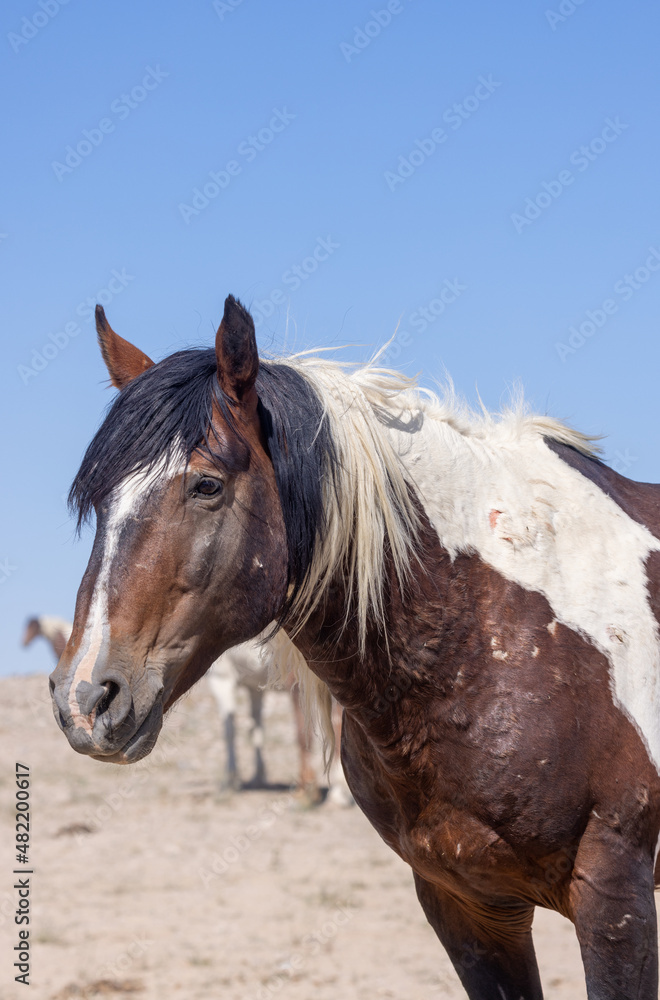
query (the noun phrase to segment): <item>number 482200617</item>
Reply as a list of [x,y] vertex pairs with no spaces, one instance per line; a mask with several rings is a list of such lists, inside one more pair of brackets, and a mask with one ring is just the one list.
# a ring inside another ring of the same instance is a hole
[[16,838],[17,860],[27,864],[28,859],[27,855],[29,844],[30,819],[29,810],[29,790],[30,782],[28,765],[16,763]]

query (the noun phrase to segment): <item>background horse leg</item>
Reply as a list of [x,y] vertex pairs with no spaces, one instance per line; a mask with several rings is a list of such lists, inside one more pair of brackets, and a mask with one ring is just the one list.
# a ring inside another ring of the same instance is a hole
[[300,757],[300,767],[299,786],[305,800],[312,804],[316,804],[322,799],[312,761],[312,741],[310,732],[306,722],[301,702],[298,685],[290,678],[291,685],[290,690],[294,712],[297,740]]
[[224,676],[219,676],[209,673],[208,677],[210,689],[215,699],[225,739],[226,759],[226,777],[223,786],[237,789],[240,784],[237,767],[235,737],[235,693],[236,683],[234,677],[228,673]]
[[249,686],[248,690],[250,699],[252,722],[251,738],[255,753],[255,772],[253,778],[243,787],[250,788],[262,788],[266,786],[266,775],[263,754],[264,734],[262,720],[264,691],[259,687]]
[[653,859],[648,850],[625,839],[620,832],[593,818],[582,837],[574,865],[570,889],[570,901],[584,965],[589,1000],[657,1000],[658,976],[656,913],[654,901]]
[[354,805],[355,801],[348,786],[341,761],[341,735],[343,711],[339,703],[333,702],[332,711],[332,720],[335,738],[335,748],[329,771],[329,784],[328,801],[342,807],[349,807]]
[[236,753],[235,728],[235,712],[231,711],[226,714],[224,721],[224,730],[227,759],[227,783],[229,787],[236,789],[241,785],[239,780]]
[[417,894],[427,918],[446,950],[471,1000],[542,1000],[543,996],[531,935],[534,907],[523,905],[512,909],[492,908],[481,905],[474,912],[434,885],[414,873]]

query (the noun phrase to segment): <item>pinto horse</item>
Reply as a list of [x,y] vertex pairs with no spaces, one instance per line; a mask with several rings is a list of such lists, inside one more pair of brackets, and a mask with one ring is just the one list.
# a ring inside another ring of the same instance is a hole
[[657,996],[656,916],[653,893],[660,819],[660,487],[631,482],[599,462],[589,439],[546,417],[471,415],[451,398],[442,400],[376,364],[356,369],[308,356],[260,362],[251,316],[236,299],[228,297],[214,349],[181,351],[156,364],[113,331],[97,307],[100,347],[118,396],[84,458],[70,494],[80,520],[96,512],[96,538],[77,601],[73,633],[50,681],[56,718],[74,750],[108,762],[135,762],[153,749],[165,713],[225,649],[255,636],[273,621],[292,638],[305,660],[306,697],[319,708],[329,734],[331,693],[344,708],[341,757],[352,794],[380,835],[412,868],[419,900],[472,1000],[537,1000],[543,996],[530,930],[536,905],[554,909],[574,921],[591,1000],[651,1000]]

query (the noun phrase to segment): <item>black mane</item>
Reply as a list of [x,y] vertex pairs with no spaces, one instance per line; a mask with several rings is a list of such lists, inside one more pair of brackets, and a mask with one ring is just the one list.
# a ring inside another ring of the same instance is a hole
[[[233,420],[231,410],[217,379],[217,363],[214,349],[192,349],[175,353],[136,377],[116,398],[86,452],[69,494],[69,505],[80,527],[129,475],[149,470],[179,447],[183,447],[187,462],[195,451],[202,451],[219,469],[233,475],[248,468],[249,456]],[[324,483],[329,480],[333,489],[336,454],[328,422],[320,400],[307,380],[289,364],[261,362],[256,384],[259,400],[258,412],[275,473],[287,535],[289,596],[280,623],[286,626],[287,617],[309,571],[315,548],[325,531]],[[233,430],[238,448],[220,450],[210,428],[214,401]]]
[[260,362],[256,386],[259,397],[259,415],[274,469],[287,536],[288,554],[288,581],[292,588],[280,624],[287,624],[287,617],[309,571],[316,546],[325,537],[326,515],[324,492],[327,486],[336,490],[337,457],[328,419],[321,401],[308,381],[290,365]]

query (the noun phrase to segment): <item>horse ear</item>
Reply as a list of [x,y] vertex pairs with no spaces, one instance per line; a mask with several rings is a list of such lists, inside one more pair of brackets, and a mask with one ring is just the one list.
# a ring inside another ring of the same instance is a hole
[[98,339],[103,358],[109,373],[112,385],[121,390],[135,378],[155,363],[139,349],[115,333],[108,323],[102,305],[96,305],[95,316]]
[[216,335],[216,352],[218,376],[221,388],[229,398],[242,403],[247,403],[250,396],[254,395],[256,401],[254,389],[259,363],[254,323],[247,309],[231,295],[226,298],[223,318]]

